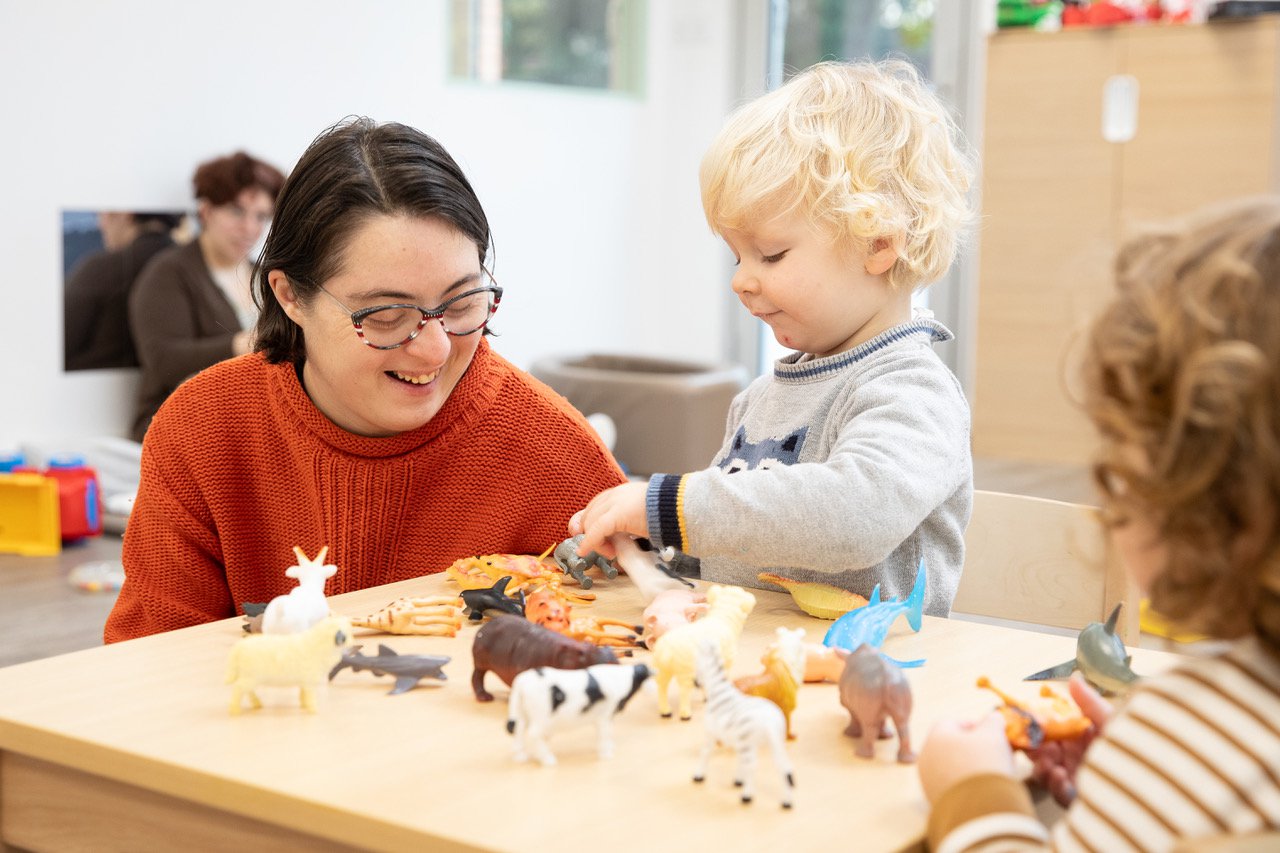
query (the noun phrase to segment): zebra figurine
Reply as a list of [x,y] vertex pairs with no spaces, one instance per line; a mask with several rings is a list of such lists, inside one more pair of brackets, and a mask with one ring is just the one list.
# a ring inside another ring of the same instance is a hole
[[706,694],[705,722],[706,736],[693,782],[701,782],[705,779],[710,757],[719,742],[730,745],[737,751],[738,761],[735,785],[742,788],[741,800],[745,804],[753,801],[755,768],[759,747],[764,743],[772,749],[774,764],[782,778],[782,808],[792,808],[795,783],[793,768],[784,748],[787,727],[784,715],[779,707],[767,699],[745,694],[733,685],[726,676],[717,648],[711,640],[698,643],[695,654],[697,677]]

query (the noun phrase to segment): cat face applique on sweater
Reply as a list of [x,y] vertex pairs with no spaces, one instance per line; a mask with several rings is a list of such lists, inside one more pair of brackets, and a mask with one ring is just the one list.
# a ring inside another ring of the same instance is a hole
[[767,469],[783,465],[795,464],[799,458],[808,430],[807,426],[801,427],[780,438],[767,437],[757,442],[746,441],[745,428],[740,426],[734,436],[731,448],[723,460],[719,463],[719,467],[727,473],[753,469]]

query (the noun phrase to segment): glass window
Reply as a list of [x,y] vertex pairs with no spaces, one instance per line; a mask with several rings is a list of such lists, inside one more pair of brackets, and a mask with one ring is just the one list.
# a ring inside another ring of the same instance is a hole
[[643,94],[646,0],[452,0],[452,71],[455,76],[488,82],[519,81]]
[[789,0],[783,54],[784,67],[788,76],[823,59],[881,58],[890,55],[903,56],[917,66],[926,78],[931,77],[934,0]]

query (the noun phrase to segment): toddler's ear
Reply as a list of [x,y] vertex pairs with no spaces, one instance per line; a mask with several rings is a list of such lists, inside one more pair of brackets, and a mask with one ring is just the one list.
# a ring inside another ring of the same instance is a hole
[[864,263],[864,268],[869,275],[881,275],[889,271],[899,257],[890,240],[883,238],[879,238],[873,243]]

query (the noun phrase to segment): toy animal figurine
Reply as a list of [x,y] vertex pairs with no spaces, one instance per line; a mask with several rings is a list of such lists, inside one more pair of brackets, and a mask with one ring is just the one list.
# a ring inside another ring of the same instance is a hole
[[844,734],[858,739],[856,754],[864,758],[873,758],[875,739],[890,737],[885,720],[892,718],[899,742],[897,762],[910,763],[916,759],[910,745],[909,718],[912,707],[912,696],[908,682],[898,666],[870,646],[862,645],[848,655],[839,684],[840,702],[850,712],[850,722]]
[[[881,601],[879,584],[875,587],[867,605],[842,616],[829,628],[823,640],[824,645],[842,648],[851,651],[865,644],[877,649],[882,645],[890,627],[899,615],[906,615],[911,629],[919,632],[922,623],[923,603],[926,584],[925,565],[921,559],[912,591],[907,598],[899,601]],[[900,667],[917,667],[925,663],[922,659],[910,661],[893,661]]]
[[471,684],[477,700],[481,702],[492,701],[494,697],[484,689],[484,676],[491,670],[507,685],[511,685],[516,675],[528,669],[544,666],[560,669],[580,669],[596,664],[617,663],[617,657],[612,650],[567,637],[516,616],[503,614],[495,617],[477,631],[473,644],[474,669]]
[[759,581],[778,585],[787,590],[801,610],[810,615],[827,620],[834,620],[848,612],[864,606],[868,603],[868,599],[855,593],[827,584],[815,582],[802,582],[783,577],[773,573],[763,572],[757,575]]
[[463,600],[460,596],[437,595],[417,597],[401,597],[373,614],[352,620],[353,627],[366,628],[399,635],[414,635],[455,636],[462,623]]
[[341,660],[343,650],[351,634],[351,626],[345,618],[329,616],[301,632],[293,634],[255,634],[243,637],[231,649],[225,682],[233,686],[229,708],[231,714],[238,715],[241,711],[243,697],[247,696],[255,710],[263,706],[255,690],[262,685],[270,686],[299,687],[301,708],[309,712],[315,712],[315,691],[327,685],[326,675]]
[[1084,734],[1093,724],[1072,700],[1055,692],[1047,685],[1041,685],[1039,697],[1021,701],[996,687],[984,676],[977,679],[977,687],[988,689],[997,694],[1004,703],[999,709],[1004,717],[1006,725],[1006,735],[1012,747],[1025,750],[1039,747],[1045,740],[1069,740]]
[[578,556],[577,549],[583,537],[579,534],[564,540],[553,548],[552,556],[557,565],[567,574],[573,577],[583,589],[590,589],[595,581],[585,573],[593,567],[599,567],[608,579],[615,579],[618,574],[618,569],[613,563],[594,551],[589,552],[586,556]]
[[789,629],[780,626],[776,630],[776,640],[768,648],[762,658],[765,669],[763,673],[735,679],[734,685],[745,694],[763,697],[775,703],[785,714],[787,740],[794,739],[791,723],[791,717],[796,705],[798,691],[803,679],[805,663],[804,642],[804,629]]
[[540,667],[520,672],[512,682],[508,706],[507,731],[515,736],[514,760],[525,762],[531,753],[545,766],[552,766],[557,762],[546,741],[548,732],[594,721],[597,728],[597,748],[599,759],[613,756],[612,718],[622,710],[650,676],[650,668],[645,665],[598,664],[581,669],[568,670]]
[[643,611],[643,643],[651,650],[659,638],[673,627],[691,622],[705,614],[707,610],[707,598],[705,594],[686,588],[661,590]]
[[509,597],[505,592],[511,580],[511,577],[502,577],[492,587],[480,589],[465,589],[460,593],[471,621],[481,621],[489,611],[524,616],[525,595],[521,590],[518,598]]
[[738,760],[734,784],[742,788],[741,801],[746,805],[754,799],[754,772],[759,748],[764,744],[770,748],[775,766],[781,778],[781,801],[783,808],[790,809],[793,804],[795,781],[794,771],[785,750],[786,722],[782,711],[772,702],[764,698],[744,694],[728,681],[715,641],[707,638],[698,642],[695,651],[697,678],[706,691],[705,739],[693,780],[699,783],[705,780],[711,755],[719,743],[736,749]]
[[328,546],[323,546],[315,559],[309,559],[299,547],[294,546],[293,550],[297,558],[297,565],[287,568],[284,575],[298,580],[298,585],[287,594],[273,598],[263,612],[261,627],[264,634],[280,634],[295,633],[306,629],[329,615],[329,608],[324,595],[324,583],[337,572],[337,566],[323,563],[328,551]]
[[825,682],[838,683],[845,667],[845,662],[850,652],[842,648],[825,646],[819,643],[804,643],[805,665],[803,680],[807,683]]
[[[659,557],[651,548],[642,547],[639,541],[624,533],[612,535],[609,540],[615,550],[617,562],[639,590],[646,605],[652,602],[658,593],[666,589],[693,588],[693,584],[686,579],[678,576]],[[646,539],[644,545],[649,546]]]
[[705,640],[714,642],[724,666],[730,666],[735,655],[737,643],[746,619],[755,604],[755,597],[740,586],[712,585],[707,591],[708,611],[701,619],[672,629],[659,638],[653,649],[653,659],[657,670],[658,708],[664,718],[672,715],[668,694],[669,683],[674,679],[679,686],[679,715],[682,720],[690,720],[696,663],[695,654],[697,645]]
[[1088,681],[1105,694],[1113,695],[1126,693],[1139,678],[1130,667],[1131,656],[1127,654],[1123,641],[1116,632],[1116,626],[1122,603],[1115,606],[1106,623],[1093,622],[1083,627],[1077,639],[1076,658],[1027,676],[1024,680],[1046,680],[1066,678],[1074,671],[1078,669]]
[[553,545],[540,555],[493,554],[459,559],[445,569],[446,575],[457,582],[462,589],[488,588],[503,577],[510,577],[508,593],[515,594],[520,591],[527,593],[544,588],[550,588],[566,602],[581,605],[595,601],[595,594],[564,585],[566,576],[559,566],[550,556]]
[[[526,598],[525,615],[529,621],[575,639],[584,640],[595,644],[629,648],[639,646],[639,635],[641,626],[615,619],[591,617],[571,617],[571,606],[563,602],[549,590],[539,590]],[[619,629],[620,633],[608,629]]]
[[450,656],[400,654],[380,643],[377,656],[368,656],[361,653],[362,645],[356,645],[342,655],[341,659],[329,672],[330,682],[343,668],[350,668],[353,672],[368,671],[377,676],[392,675],[396,682],[387,695],[402,694],[416,687],[422,678],[433,678],[443,681],[448,679],[441,668],[451,660]]

